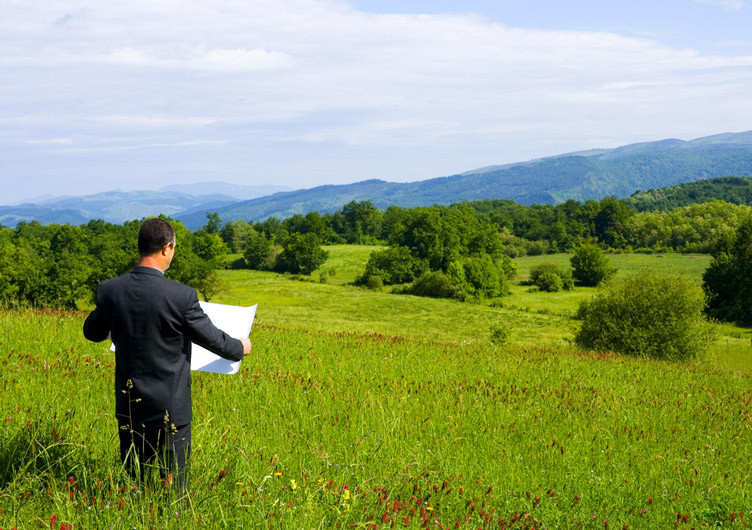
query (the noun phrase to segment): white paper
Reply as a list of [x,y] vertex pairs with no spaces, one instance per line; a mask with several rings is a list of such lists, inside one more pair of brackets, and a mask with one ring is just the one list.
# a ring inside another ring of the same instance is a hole
[[[200,301],[199,304],[215,326],[234,338],[249,337],[255,315],[257,305],[247,307],[226,305]],[[219,356],[194,343],[192,349],[191,370],[228,374],[234,374],[239,370],[241,361],[230,361]],[[114,342],[109,349],[115,351]]]
[[[234,338],[249,337],[255,315],[257,305],[247,307],[226,305],[199,301],[200,305],[215,326]],[[239,370],[241,361],[229,361],[193,343],[192,349],[191,370],[228,374],[234,374]]]

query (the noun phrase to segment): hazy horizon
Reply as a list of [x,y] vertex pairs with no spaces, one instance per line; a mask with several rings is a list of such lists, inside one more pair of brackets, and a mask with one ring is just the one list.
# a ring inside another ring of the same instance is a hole
[[273,184],[296,189],[374,179],[408,182],[455,174],[490,165],[515,163],[564,153],[673,138],[687,139],[751,129],[752,53],[752,7],[748,0],[667,0],[658,4],[641,0],[624,5],[583,0],[563,4],[552,0],[472,0],[466,1],[314,0],[201,3],[193,0],[167,4],[139,0],[120,5],[86,1],[14,3],[0,7],[0,71],[5,82],[0,86],[1,205],[44,195],[85,195],[112,190],[158,189],[172,184],[214,181],[253,186]]

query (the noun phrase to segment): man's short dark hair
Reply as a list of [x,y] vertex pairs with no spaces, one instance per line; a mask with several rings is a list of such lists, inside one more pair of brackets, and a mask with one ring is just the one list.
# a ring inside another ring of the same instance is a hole
[[140,256],[150,256],[160,251],[164,246],[175,242],[175,232],[169,222],[159,218],[153,218],[145,220],[140,229],[138,237],[138,248]]

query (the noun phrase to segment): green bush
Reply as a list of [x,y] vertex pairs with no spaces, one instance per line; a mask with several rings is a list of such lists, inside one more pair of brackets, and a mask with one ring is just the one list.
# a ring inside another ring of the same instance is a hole
[[371,253],[363,274],[359,283],[365,283],[370,276],[380,276],[384,284],[396,284],[412,282],[428,269],[427,260],[415,258],[412,254],[409,248],[401,246],[396,246]]
[[244,241],[246,245],[243,258],[245,264],[245,268],[259,270],[271,269],[274,263],[270,263],[270,257],[273,252],[273,243],[262,233],[254,231],[246,235]]
[[380,275],[369,275],[365,281],[365,285],[372,290],[379,290],[383,287],[384,283]]
[[708,311],[712,316],[724,320],[737,322],[743,325],[752,325],[752,216],[741,222],[731,241],[727,243],[717,252],[703,276],[703,286],[708,296]]
[[299,273],[309,275],[326,261],[329,253],[321,248],[321,241],[319,237],[313,233],[301,234],[294,233],[287,238],[282,253],[278,256],[275,268],[280,272],[289,272],[295,274]]
[[461,299],[481,300],[505,295],[509,293],[507,264],[514,264],[509,260],[494,260],[487,253],[477,257],[471,257],[452,262],[448,266],[447,274],[455,288],[457,292],[455,296]]
[[703,315],[705,297],[703,291],[688,278],[680,275],[644,271],[621,280],[609,282],[602,287],[595,297],[580,308],[579,314],[583,319],[582,325],[575,338],[576,343],[586,348],[661,359],[683,360],[695,357],[707,347],[715,332]]
[[603,251],[595,245],[591,244],[584,244],[576,249],[570,261],[573,271],[573,277],[577,284],[585,286],[596,286],[601,282],[608,279],[614,275],[616,271],[610,264]]
[[541,291],[550,292],[557,292],[562,291],[564,287],[563,282],[560,276],[553,272],[546,272],[539,276],[536,284]]
[[538,287],[540,291],[553,292],[557,292],[561,290],[572,290],[574,287],[574,282],[571,270],[567,268],[551,263],[542,263],[532,268],[530,272],[530,282]]
[[411,294],[428,297],[441,298],[455,298],[459,293],[451,277],[441,271],[425,272],[413,285],[409,290]]
[[504,323],[500,323],[495,325],[491,327],[490,334],[490,338],[492,343],[498,345],[503,344],[507,342],[511,334],[511,329],[508,325]]

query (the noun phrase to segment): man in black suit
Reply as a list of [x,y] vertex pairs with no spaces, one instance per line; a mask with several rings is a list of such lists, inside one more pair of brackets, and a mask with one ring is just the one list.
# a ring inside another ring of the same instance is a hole
[[169,222],[153,217],[142,224],[138,237],[139,262],[130,273],[103,282],[98,289],[95,309],[86,319],[83,330],[86,339],[98,342],[111,337],[116,349],[115,389],[116,395],[116,415],[119,427],[121,459],[130,474],[143,480],[146,465],[158,459],[162,478],[171,477],[175,472],[179,489],[184,490],[187,478],[187,460],[190,453],[192,408],[191,403],[191,341],[225,358],[237,361],[250,352],[252,342],[247,338],[233,339],[214,326],[200,306],[195,289],[163,277],[175,253],[175,233]]

